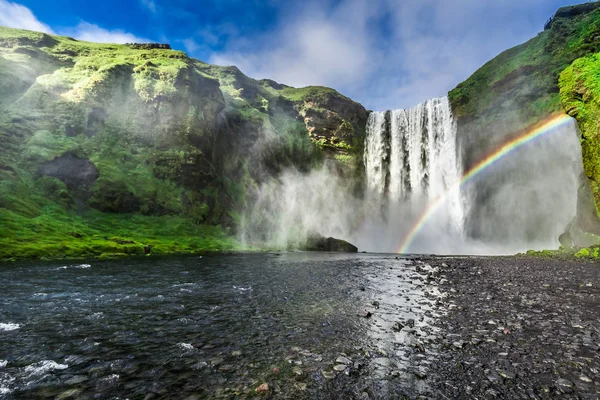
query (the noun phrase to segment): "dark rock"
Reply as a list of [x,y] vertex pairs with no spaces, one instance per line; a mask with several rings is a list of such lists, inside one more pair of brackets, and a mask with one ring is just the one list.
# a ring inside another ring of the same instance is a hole
[[88,187],[97,180],[99,174],[94,164],[87,159],[80,158],[70,152],[44,163],[39,166],[38,171],[39,175],[51,176],[59,179],[65,183],[70,188],[75,188]]
[[327,238],[317,234],[313,234],[308,238],[307,243],[305,249],[309,251],[317,251],[338,252],[357,253],[359,248],[346,241],[340,239],[336,239],[331,237]]
[[165,49],[170,50],[171,48],[172,47],[168,44],[154,43],[127,43],[126,45],[134,49],[150,50],[151,49]]

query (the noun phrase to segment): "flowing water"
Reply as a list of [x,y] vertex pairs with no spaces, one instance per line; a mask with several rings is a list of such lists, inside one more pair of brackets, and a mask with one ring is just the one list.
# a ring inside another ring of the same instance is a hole
[[413,108],[371,113],[369,117],[364,158],[368,191],[372,201],[379,201],[383,206],[382,222],[376,223],[388,231],[387,235],[395,238],[397,243],[388,245],[393,250],[397,250],[398,240],[406,234],[407,228],[406,221],[414,220],[426,205],[442,196],[446,198],[443,210],[436,218],[433,230],[438,240],[429,240],[432,245],[426,250],[430,252],[451,251],[440,246],[444,241],[439,239],[451,238],[454,243],[464,240],[464,201],[459,190],[448,191],[462,177],[462,164],[457,152],[456,127],[447,97],[431,99]]
[[267,382],[275,398],[361,398],[367,394],[373,398],[394,398],[428,392],[420,380],[435,354],[428,344],[437,331],[431,326],[437,315],[434,304],[442,298],[430,278],[435,272],[424,263],[382,255],[342,255],[322,253],[285,253],[277,254],[233,255],[178,258],[152,258],[72,264],[36,263],[5,265],[1,268],[0,319],[0,398],[12,399],[47,398],[107,399],[112,398],[243,398],[252,396],[259,385]]
[[512,139],[493,132],[480,133],[479,137],[460,137],[447,97],[429,100],[411,109],[370,113],[364,157],[369,204],[379,204],[379,218],[373,218],[365,232],[355,235],[359,248],[371,251],[398,251],[402,240],[417,222],[425,209],[439,198],[444,199],[433,215],[422,225],[408,250],[417,253],[458,254],[512,254],[530,249],[547,249],[558,248],[558,237],[576,214],[577,192],[583,172],[578,129],[575,120],[507,155],[467,185],[458,186],[465,171],[473,167],[462,157],[468,155],[472,164],[482,160],[473,158],[473,151],[485,157],[495,151],[499,145]]

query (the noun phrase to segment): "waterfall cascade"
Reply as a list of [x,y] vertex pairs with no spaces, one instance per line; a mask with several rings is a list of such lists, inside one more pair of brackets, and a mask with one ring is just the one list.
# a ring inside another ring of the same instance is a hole
[[[358,238],[357,242],[378,235],[376,242],[387,251],[399,249],[389,237],[396,237],[396,244],[417,226],[418,234],[408,250],[413,252],[457,254],[512,254],[530,249],[557,248],[557,239],[576,212],[576,192],[583,172],[577,125],[574,120],[561,126],[551,134],[507,155],[484,175],[465,186],[459,184],[464,172],[464,163],[460,155],[475,148],[483,154],[492,154],[497,149],[473,138],[459,147],[457,137],[457,125],[453,118],[448,97],[429,100],[415,108],[371,113],[368,122],[364,159],[369,202],[378,205],[381,214],[366,235]],[[443,203],[425,223],[420,220],[424,210],[441,198]],[[511,137],[497,137],[504,134],[492,131],[482,133],[482,137],[495,135],[499,143],[510,141]]]
[[444,97],[429,100],[413,108],[371,113],[368,121],[366,146],[364,160],[366,169],[367,185],[370,195],[383,201],[392,210],[401,207],[405,209],[404,217],[411,217],[406,211],[408,205],[413,215],[430,202],[444,195],[446,213],[437,220],[436,227],[444,231],[445,236],[463,237],[464,232],[464,207],[459,188],[449,191],[462,177],[462,166],[458,155],[456,143],[456,124],[453,119],[448,98]]

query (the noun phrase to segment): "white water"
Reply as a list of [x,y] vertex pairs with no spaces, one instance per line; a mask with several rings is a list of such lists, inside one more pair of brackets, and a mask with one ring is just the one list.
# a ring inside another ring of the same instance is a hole
[[[448,99],[444,97],[430,100],[411,109],[372,113],[369,118],[365,154],[366,179],[371,203],[382,204],[381,218],[370,227],[370,236],[378,236],[386,252],[400,250],[387,237],[404,238],[427,206],[443,195],[444,201],[418,232],[407,251],[418,253],[471,254],[512,254],[530,249],[550,249],[558,247],[558,237],[576,213],[578,178],[583,171],[577,126],[574,122],[552,132],[503,158],[465,187],[457,185],[463,174],[462,149],[457,146],[457,127],[452,115]],[[481,149],[483,154],[489,154],[493,149]],[[496,138],[500,144],[507,139]],[[498,134],[489,131],[490,136]]]
[[[240,238],[252,245],[262,245],[274,249],[301,248],[307,236],[314,232],[350,241],[361,250],[372,252],[398,252],[404,239],[427,207],[441,196],[444,200],[415,236],[407,251],[414,253],[461,254],[513,254],[531,249],[558,249],[558,238],[576,213],[579,178],[583,171],[577,125],[574,121],[533,141],[503,157],[466,185],[456,185],[463,175],[466,163],[460,156],[476,147],[481,154],[489,154],[510,138],[493,131],[482,133],[480,138],[458,137],[457,126],[452,115],[448,99],[444,97],[430,100],[411,109],[371,113],[368,119],[364,158],[366,192],[363,197],[356,197],[351,179],[339,177],[335,167],[327,164],[306,174],[288,169],[275,179],[268,180],[258,188],[256,200],[243,216]],[[494,139],[489,145],[484,142],[487,136]]]
[[[464,203],[459,190],[449,191],[462,177],[462,163],[458,156],[456,144],[456,124],[452,116],[448,99],[444,97],[430,100],[411,109],[371,113],[368,121],[367,142],[365,153],[365,164],[368,190],[371,198],[385,205],[383,228],[398,237],[406,234],[406,220],[414,219],[426,205],[444,195],[444,211],[437,215],[435,222],[429,228],[438,238],[436,246],[432,246],[429,251],[444,251],[445,243],[464,241]],[[403,225],[404,229],[389,230],[386,225]]]

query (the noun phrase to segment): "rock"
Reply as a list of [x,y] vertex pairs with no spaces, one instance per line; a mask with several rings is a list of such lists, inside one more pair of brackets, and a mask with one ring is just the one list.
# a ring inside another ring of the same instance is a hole
[[498,370],[498,375],[505,379],[514,379],[516,378],[516,374],[511,372],[509,372],[502,370]]
[[318,234],[311,234],[308,239],[304,250],[313,251],[340,252],[353,253],[358,253],[358,248],[350,243],[343,240],[330,237],[326,238]]
[[587,383],[591,383],[593,382],[592,379],[585,375],[582,375],[578,378],[582,381]]
[[255,389],[256,394],[257,393],[266,393],[270,391],[270,388],[268,383],[264,383]]
[[419,379],[424,379],[428,376],[427,375],[424,370],[414,370],[413,372],[415,376]]
[[95,165],[87,159],[80,158],[73,154],[69,153],[65,154],[50,161],[44,163],[39,166],[38,173],[41,175],[51,176],[59,179],[65,183],[70,188],[85,188],[90,186],[97,180],[99,173]]
[[336,358],[335,362],[341,364],[349,365],[353,362],[350,359],[344,356],[341,355]]
[[80,394],[83,391],[80,389],[74,388],[65,391],[59,394],[56,398],[58,400],[64,400],[74,398],[78,398]]
[[296,366],[295,365],[292,369],[293,374],[295,374],[297,376],[301,376],[303,375],[303,371],[300,367]]
[[456,341],[458,342],[453,342],[453,347],[457,348],[458,349],[462,349],[464,347],[465,343],[466,342],[460,341]]
[[333,372],[329,371],[321,370],[322,375],[327,379],[333,379],[335,378],[335,374]]
[[344,371],[347,367],[347,365],[343,364],[338,364],[333,367],[333,368],[335,371],[340,372]]
[[404,327],[405,326],[400,323],[401,322],[397,322],[393,324],[392,329],[392,330],[396,332],[400,332]]

